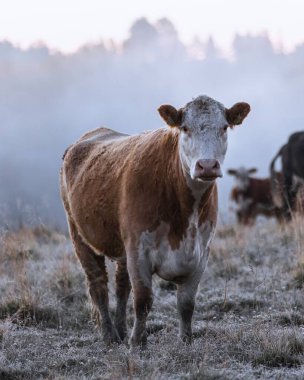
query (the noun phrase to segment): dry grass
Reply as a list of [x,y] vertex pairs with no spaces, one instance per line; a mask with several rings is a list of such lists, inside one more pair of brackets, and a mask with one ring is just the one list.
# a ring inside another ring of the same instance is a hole
[[[273,222],[260,222],[257,226],[244,228],[232,226],[223,226],[218,229],[208,267],[200,286],[194,320],[194,340],[190,346],[182,344],[177,337],[178,329],[175,302],[175,287],[166,282],[154,279],[154,304],[148,323],[148,350],[142,353],[130,350],[126,345],[115,345],[109,348],[105,347],[99,333],[91,319],[83,272],[74,256],[69,240],[63,235],[45,228],[32,230],[24,228],[18,232],[3,234],[1,238],[0,257],[0,379],[135,379],[199,379],[203,380],[230,379],[303,379],[304,375],[304,256],[304,229],[302,217],[295,216],[290,224],[279,227]],[[130,300],[128,323],[130,329],[133,321],[132,304]],[[114,307],[113,288],[111,284],[111,307]]]

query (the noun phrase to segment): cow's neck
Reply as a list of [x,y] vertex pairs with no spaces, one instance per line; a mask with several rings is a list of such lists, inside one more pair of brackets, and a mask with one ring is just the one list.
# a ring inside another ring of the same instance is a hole
[[203,202],[207,202],[208,198],[208,194],[210,194],[211,190],[214,188],[215,182],[205,182],[192,180],[188,173],[187,172],[185,176],[187,185],[193,195],[194,199],[195,199],[195,203],[200,204]]
[[[191,222],[192,227],[199,229],[205,221],[212,203],[211,199],[213,192],[216,187],[215,183],[194,182],[184,171],[181,165],[178,154],[176,154],[175,158],[171,160],[170,159],[172,167],[166,172],[171,173],[170,178],[167,178],[167,184],[171,187],[167,193],[170,198],[166,201],[172,205],[171,212],[167,220],[163,220],[168,223],[170,227],[168,237],[169,242],[172,249],[178,249],[182,240],[187,236],[187,232]],[[171,168],[176,170],[170,170]]]
[[[209,198],[209,194],[211,193],[213,188],[214,188],[215,182],[205,182],[192,179],[189,173],[190,170],[183,160],[180,151],[178,151],[178,159],[179,173],[182,178],[181,182],[191,193],[194,199],[194,208],[201,206],[203,206],[205,202],[207,202]],[[177,148],[179,149],[179,145]]]

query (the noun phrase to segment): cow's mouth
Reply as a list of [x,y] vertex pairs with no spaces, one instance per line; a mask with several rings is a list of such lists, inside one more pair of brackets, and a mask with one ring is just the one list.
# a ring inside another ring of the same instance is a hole
[[215,181],[218,177],[219,179],[219,176],[203,176],[195,178],[200,181],[207,182]]

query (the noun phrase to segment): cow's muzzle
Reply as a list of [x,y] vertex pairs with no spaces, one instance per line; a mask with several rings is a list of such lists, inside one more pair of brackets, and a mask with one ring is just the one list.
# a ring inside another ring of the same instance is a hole
[[214,159],[201,159],[197,161],[195,165],[194,178],[197,179],[205,181],[212,181],[219,177],[223,176],[220,163],[218,160]]

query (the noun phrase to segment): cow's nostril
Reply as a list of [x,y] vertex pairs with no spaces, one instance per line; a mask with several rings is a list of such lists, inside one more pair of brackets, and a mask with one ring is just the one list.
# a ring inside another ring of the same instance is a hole
[[198,169],[213,170],[220,169],[220,164],[218,160],[208,159],[199,159],[196,164]]
[[213,167],[215,169],[219,169],[220,168],[220,164],[219,161],[216,160]]
[[221,166],[219,161],[215,159],[199,159],[196,163],[195,168],[195,172],[197,177],[202,178],[211,178],[222,177]]

